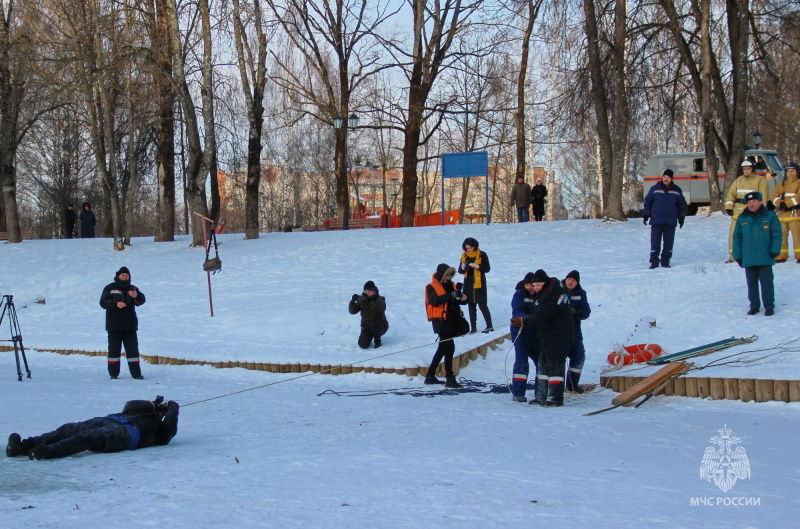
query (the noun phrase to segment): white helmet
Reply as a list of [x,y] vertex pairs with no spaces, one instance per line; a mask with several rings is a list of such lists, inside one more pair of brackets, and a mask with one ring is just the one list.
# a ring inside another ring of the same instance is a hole
[[746,159],[741,163],[741,167],[743,168],[748,167],[753,168],[754,166],[754,165],[750,160]]

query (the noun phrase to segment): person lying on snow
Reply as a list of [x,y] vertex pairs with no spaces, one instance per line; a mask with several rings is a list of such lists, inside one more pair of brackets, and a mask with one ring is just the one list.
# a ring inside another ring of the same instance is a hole
[[121,413],[98,417],[81,422],[64,424],[52,432],[24,439],[17,433],[13,433],[9,436],[6,452],[7,457],[14,457],[26,455],[31,459],[51,459],[67,457],[87,450],[104,453],[117,452],[168,444],[177,432],[179,409],[178,403],[171,401],[164,403],[161,395],[154,400],[133,400],[126,403]]

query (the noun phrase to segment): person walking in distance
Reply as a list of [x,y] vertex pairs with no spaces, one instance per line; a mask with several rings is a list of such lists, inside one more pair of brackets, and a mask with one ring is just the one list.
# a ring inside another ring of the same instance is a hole
[[109,284],[103,289],[100,300],[100,306],[106,310],[106,330],[108,334],[108,373],[112,379],[117,379],[120,372],[120,363],[121,351],[123,344],[130,373],[133,378],[140,380],[144,378],[141,373],[137,333],[138,327],[138,319],[136,313],[136,307],[144,304],[146,300],[145,295],[135,286],[131,284],[131,277],[129,269],[123,266],[117,272],[113,282]]
[[538,222],[542,221],[545,214],[545,199],[547,195],[547,189],[543,183],[542,178],[536,180],[536,184],[532,189],[531,193],[533,210],[534,216],[534,220]]

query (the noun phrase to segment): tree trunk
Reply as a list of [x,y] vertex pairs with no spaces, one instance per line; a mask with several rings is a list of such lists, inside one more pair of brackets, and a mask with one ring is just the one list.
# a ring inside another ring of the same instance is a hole
[[2,205],[0,213],[4,214],[0,222],[0,231],[8,231],[8,242],[13,243],[22,242],[16,195],[16,172],[14,163],[17,145],[17,122],[19,99],[23,93],[20,86],[18,94],[14,87],[16,83],[12,80],[10,48],[12,44],[11,39],[11,28],[13,13],[10,6],[7,13],[5,3],[0,6],[0,14],[2,18],[0,22],[0,191],[2,191]]
[[176,219],[175,214],[175,145],[174,141],[175,127],[175,91],[170,80],[172,76],[172,47],[170,43],[169,20],[166,14],[166,0],[155,0],[152,10],[156,25],[151,30],[152,47],[155,58],[153,77],[157,96],[156,109],[156,168],[157,186],[155,232],[154,242],[167,242],[174,241]]

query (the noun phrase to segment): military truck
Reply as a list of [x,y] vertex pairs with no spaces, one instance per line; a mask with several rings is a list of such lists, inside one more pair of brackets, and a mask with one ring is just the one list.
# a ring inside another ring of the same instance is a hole
[[[682,190],[687,203],[687,215],[695,215],[699,207],[710,205],[707,168],[704,151],[691,153],[669,153],[654,155],[647,160],[645,170],[643,191],[645,196],[656,182],[661,181],[665,169],[671,169],[674,174],[674,181]],[[775,150],[753,149],[745,151],[745,158],[755,162],[755,172],[767,179],[770,192],[784,179],[783,166]],[[718,170],[718,179],[720,190],[724,189],[725,179],[725,171],[720,163]],[[769,197],[764,197],[766,202]]]

